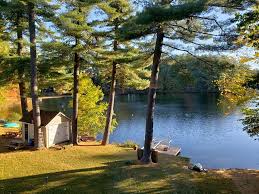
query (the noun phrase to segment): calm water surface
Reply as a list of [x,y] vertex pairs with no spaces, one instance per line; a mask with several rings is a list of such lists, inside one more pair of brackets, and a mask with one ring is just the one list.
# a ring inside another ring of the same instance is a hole
[[[208,168],[254,168],[259,169],[259,142],[252,139],[247,133],[242,130],[243,126],[239,119],[243,117],[238,109],[227,115],[217,106],[217,96],[212,94],[207,95],[193,94],[179,94],[172,96],[158,95],[155,109],[154,126],[154,137],[158,139],[173,139],[172,145],[178,146],[182,148],[181,156],[191,157],[192,162],[199,162]],[[116,99],[115,111],[118,123],[116,130],[112,134],[110,138],[111,142],[117,142],[119,143],[131,140],[143,146],[145,127],[145,122],[147,102],[147,97],[142,95],[127,95],[125,96],[117,96]],[[51,102],[41,104],[46,107],[52,107],[57,106],[65,108],[63,104],[55,100]],[[69,112],[71,110],[65,109]]]

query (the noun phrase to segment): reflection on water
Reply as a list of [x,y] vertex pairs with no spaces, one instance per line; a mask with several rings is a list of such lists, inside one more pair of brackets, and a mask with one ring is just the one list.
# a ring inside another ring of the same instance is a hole
[[[259,142],[252,139],[242,130],[243,126],[239,119],[243,117],[239,110],[237,110],[226,116],[217,105],[217,95],[213,94],[199,95],[201,94],[179,94],[174,96],[158,96],[155,109],[154,126],[154,137],[162,139],[174,139],[172,144],[182,147],[182,156],[190,157],[193,162],[200,162],[207,167],[214,168],[259,168]],[[111,136],[111,142],[123,142],[127,140],[132,140],[143,145],[145,127],[146,101],[146,96],[128,95],[130,96],[121,96],[116,98],[116,104],[115,111],[119,125]]]
[[[255,141],[246,134],[242,129],[242,123],[238,120],[243,117],[239,110],[234,111],[228,115],[224,114],[217,105],[217,95],[213,94],[199,95],[201,94],[178,94],[173,96],[165,95],[158,95],[155,109],[154,128],[154,137],[162,139],[173,139],[173,145],[182,147],[182,156],[190,157],[193,162],[199,162],[208,168],[255,168],[259,169],[259,141]],[[124,142],[127,140],[133,140],[139,144],[143,144],[145,128],[145,124],[147,97],[142,95],[129,95],[125,96],[116,96],[115,111],[118,123],[116,130],[112,134],[110,140],[113,142]],[[42,102],[42,107],[61,110],[71,115],[72,111],[67,106],[69,98],[64,100],[56,99],[47,100]]]

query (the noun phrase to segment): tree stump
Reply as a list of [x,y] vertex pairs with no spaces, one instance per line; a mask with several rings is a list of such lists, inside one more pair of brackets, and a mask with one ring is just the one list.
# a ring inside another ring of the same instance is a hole
[[137,150],[137,157],[139,161],[142,157],[143,155],[143,149],[139,148]]
[[[151,152],[151,159],[153,163],[158,163],[158,151],[157,151],[153,149]],[[144,150],[140,148],[138,148],[137,151],[137,156],[138,160],[141,160],[142,156],[143,156]]]
[[157,151],[153,149],[151,153],[151,159],[153,163],[158,163],[158,151]]

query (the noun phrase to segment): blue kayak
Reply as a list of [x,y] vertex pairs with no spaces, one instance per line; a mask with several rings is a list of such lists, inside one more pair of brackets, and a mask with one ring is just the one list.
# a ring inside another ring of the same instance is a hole
[[12,122],[14,123],[10,122],[9,123],[5,123],[4,126],[6,128],[18,128],[19,126],[19,124]]

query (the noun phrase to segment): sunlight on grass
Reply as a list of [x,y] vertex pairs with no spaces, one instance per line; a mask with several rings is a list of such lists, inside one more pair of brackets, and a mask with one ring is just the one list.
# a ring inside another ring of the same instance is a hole
[[[99,193],[157,193],[162,192],[166,193],[179,192],[204,192],[211,193],[216,191],[219,193],[238,193],[230,178],[219,175],[215,176],[216,172],[202,173],[198,173],[188,170],[186,167],[189,161],[187,158],[159,155],[159,164],[143,165],[139,164],[136,160],[136,153],[132,149],[128,149],[113,145],[100,146],[96,143],[88,143],[87,146],[68,147],[64,150],[53,150],[55,149],[36,151],[21,151],[5,153],[0,154],[1,167],[0,172],[0,192],[7,193],[11,192],[16,193],[36,193],[40,192],[49,193],[69,193],[74,192]],[[132,160],[132,164],[126,162]]]

